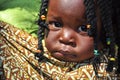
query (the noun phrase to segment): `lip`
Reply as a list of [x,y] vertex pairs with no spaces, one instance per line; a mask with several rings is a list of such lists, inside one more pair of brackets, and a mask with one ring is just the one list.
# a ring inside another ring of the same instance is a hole
[[76,55],[68,51],[60,50],[61,51],[56,51],[55,54],[57,56],[70,57],[76,57]]

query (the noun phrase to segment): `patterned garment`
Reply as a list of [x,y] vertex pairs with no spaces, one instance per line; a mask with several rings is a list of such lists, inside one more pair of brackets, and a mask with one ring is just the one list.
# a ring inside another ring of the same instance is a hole
[[93,67],[90,62],[91,62],[91,60],[87,60],[83,62],[79,63],[65,62],[60,61],[50,56],[50,53],[45,49],[46,50],[44,54],[44,59],[43,59],[40,61],[36,60],[34,55],[39,53],[39,51],[37,49],[38,39],[23,31],[19,29],[14,27],[9,24],[2,22],[0,22],[0,78],[1,78],[0,80],[117,80],[117,77],[113,77],[116,76],[116,75],[112,73],[111,75],[106,72],[105,69],[106,64],[101,62],[100,67],[98,72],[99,78],[95,76],[95,71],[94,73]]

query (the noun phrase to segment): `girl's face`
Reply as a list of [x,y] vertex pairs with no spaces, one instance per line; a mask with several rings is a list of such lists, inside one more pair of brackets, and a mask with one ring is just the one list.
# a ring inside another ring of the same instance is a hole
[[48,50],[51,54],[54,57],[58,59],[63,61],[80,62],[86,59],[93,57],[93,49],[94,51],[93,42],[94,42],[92,37],[88,36],[86,29],[87,22],[85,16],[85,6],[83,2],[83,0],[50,0],[49,3],[48,9],[47,20],[49,30],[47,35],[46,36],[45,40],[46,46]]

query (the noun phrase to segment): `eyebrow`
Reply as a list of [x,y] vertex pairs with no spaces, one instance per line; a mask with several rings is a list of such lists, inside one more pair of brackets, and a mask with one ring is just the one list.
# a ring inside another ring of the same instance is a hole
[[59,21],[63,23],[62,19],[61,18],[61,17],[50,15],[48,15],[49,18],[53,20]]
[[53,15],[48,15],[46,16],[57,20],[62,20],[61,17],[60,17]]

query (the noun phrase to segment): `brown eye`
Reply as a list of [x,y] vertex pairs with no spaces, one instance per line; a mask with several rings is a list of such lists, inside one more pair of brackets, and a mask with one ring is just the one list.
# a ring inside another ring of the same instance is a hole
[[51,25],[51,26],[59,28],[63,26],[62,25],[60,22],[52,21],[48,23]]
[[87,30],[88,30],[86,25],[81,25],[80,27],[79,25],[78,31],[81,32],[87,32]]

